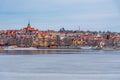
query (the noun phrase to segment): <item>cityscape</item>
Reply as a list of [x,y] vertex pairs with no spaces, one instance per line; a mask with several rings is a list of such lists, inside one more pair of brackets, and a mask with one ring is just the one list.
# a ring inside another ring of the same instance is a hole
[[0,80],[120,80],[120,0],[0,0]]
[[105,48],[114,49],[119,49],[120,47],[120,33],[116,32],[108,32],[110,31],[105,32],[99,31],[100,32],[94,31],[90,31],[74,30],[65,30],[65,28],[60,28],[60,30],[59,31],[51,30],[42,31],[38,29],[36,29],[30,25],[30,23],[29,21],[27,26],[22,28],[23,29],[15,30],[0,30],[0,48],[3,49],[7,47],[11,47],[14,48],[18,47],[23,48],[29,48],[31,47],[39,49],[43,48],[56,49],[79,49],[83,47],[89,47],[93,49],[107,49]]

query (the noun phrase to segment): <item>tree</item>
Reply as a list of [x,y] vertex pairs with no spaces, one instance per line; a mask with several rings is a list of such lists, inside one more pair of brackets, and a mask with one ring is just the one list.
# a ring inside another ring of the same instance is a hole
[[60,32],[64,32],[65,31],[64,27],[62,28],[60,28]]

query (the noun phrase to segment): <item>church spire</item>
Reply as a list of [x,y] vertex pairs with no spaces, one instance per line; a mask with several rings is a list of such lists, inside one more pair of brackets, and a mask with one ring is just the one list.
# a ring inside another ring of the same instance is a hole
[[30,23],[30,19],[28,22],[28,26],[26,27],[31,27]]

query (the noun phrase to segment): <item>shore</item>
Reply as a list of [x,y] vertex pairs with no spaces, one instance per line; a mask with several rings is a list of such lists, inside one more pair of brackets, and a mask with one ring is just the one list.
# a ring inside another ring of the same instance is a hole
[[14,48],[12,47],[7,47],[3,48],[0,48],[0,51],[9,50],[24,50],[22,51],[27,50],[120,50],[120,48],[118,48],[116,47],[117,48],[111,47],[105,47],[101,48],[93,47],[87,47],[73,48],[42,48],[28,47],[29,48],[19,47]]

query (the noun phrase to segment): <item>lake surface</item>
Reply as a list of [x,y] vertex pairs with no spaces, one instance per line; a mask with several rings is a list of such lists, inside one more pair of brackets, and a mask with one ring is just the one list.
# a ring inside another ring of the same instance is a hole
[[41,51],[2,51],[0,57],[0,80],[120,80],[120,51],[105,51],[99,50],[101,51],[94,50],[96,51],[87,50],[89,51],[70,50],[45,50]]

